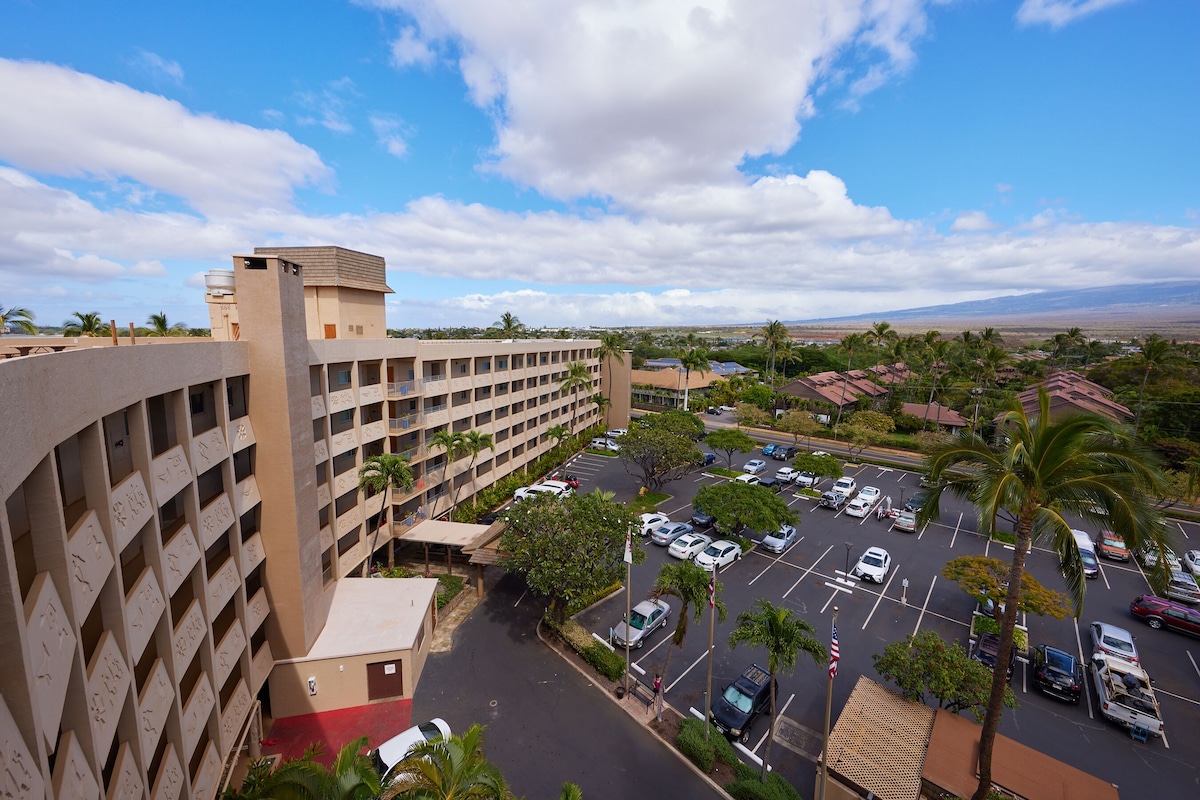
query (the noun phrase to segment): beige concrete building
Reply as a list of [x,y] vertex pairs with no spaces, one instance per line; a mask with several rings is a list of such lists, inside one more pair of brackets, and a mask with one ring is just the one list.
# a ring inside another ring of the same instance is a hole
[[[559,423],[583,430],[602,421],[591,398],[602,380],[593,340],[423,341],[385,338],[385,265],[380,258],[333,247],[266,249],[233,258],[233,269],[207,276],[212,339],[155,339],[117,345],[58,340],[63,350],[0,360],[0,734],[0,796],[30,798],[213,798],[231,753],[255,738],[260,702],[278,717],[412,697],[432,633],[436,581],[357,579],[371,553],[386,553],[411,519],[443,513],[456,489],[460,502],[552,448],[546,430]],[[417,481],[411,490],[371,496],[358,488],[358,471],[367,457],[402,452],[412,460]],[[492,435],[492,448],[452,462],[429,441],[438,430],[478,431]],[[571,362],[584,362],[596,377],[592,388],[564,395],[557,389]],[[605,376],[612,386],[629,386],[628,374]]]

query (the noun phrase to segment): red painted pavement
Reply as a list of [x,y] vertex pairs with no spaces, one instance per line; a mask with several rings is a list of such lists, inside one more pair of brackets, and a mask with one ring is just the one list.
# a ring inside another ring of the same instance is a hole
[[262,743],[263,755],[279,753],[286,759],[298,757],[314,742],[322,743],[322,752],[317,760],[329,766],[343,744],[363,735],[369,737],[368,746],[372,748],[410,727],[411,698],[351,708],[277,719]]

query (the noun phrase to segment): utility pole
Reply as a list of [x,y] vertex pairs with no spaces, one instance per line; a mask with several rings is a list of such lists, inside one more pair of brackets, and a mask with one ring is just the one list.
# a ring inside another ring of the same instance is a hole
[[824,732],[822,748],[818,800],[825,800],[825,792],[828,779],[828,743],[830,732],[833,681],[836,673],[837,660],[839,659],[836,626],[838,615],[838,607],[834,606],[833,611],[833,637],[831,643],[831,658],[828,678],[824,725]]

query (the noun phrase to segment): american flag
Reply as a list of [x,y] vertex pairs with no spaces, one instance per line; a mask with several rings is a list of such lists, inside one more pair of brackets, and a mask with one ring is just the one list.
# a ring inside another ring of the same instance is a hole
[[832,626],[832,639],[830,649],[829,675],[830,679],[834,678],[837,673],[840,656],[837,631],[836,622]]
[[714,567],[708,588],[709,605],[711,610],[715,606],[716,576],[716,571]]

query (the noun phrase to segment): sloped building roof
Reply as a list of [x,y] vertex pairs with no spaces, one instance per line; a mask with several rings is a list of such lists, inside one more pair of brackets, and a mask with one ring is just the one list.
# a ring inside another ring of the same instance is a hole
[[1102,386],[1091,381],[1074,371],[1064,370],[1055,373],[1040,383],[1019,394],[1018,399],[1027,414],[1038,412],[1038,389],[1044,387],[1050,397],[1052,417],[1082,412],[1095,413],[1118,422],[1130,422],[1134,416],[1130,409],[1112,400],[1112,393]]
[[831,403],[836,406],[842,407],[852,405],[862,397],[877,397],[887,394],[887,389],[873,382],[864,372],[856,370],[846,373],[828,371],[797,379],[779,388],[780,392],[807,399]]
[[902,403],[902,412],[947,428],[963,428],[969,425],[968,421],[957,411],[935,402],[930,404],[914,403]]

